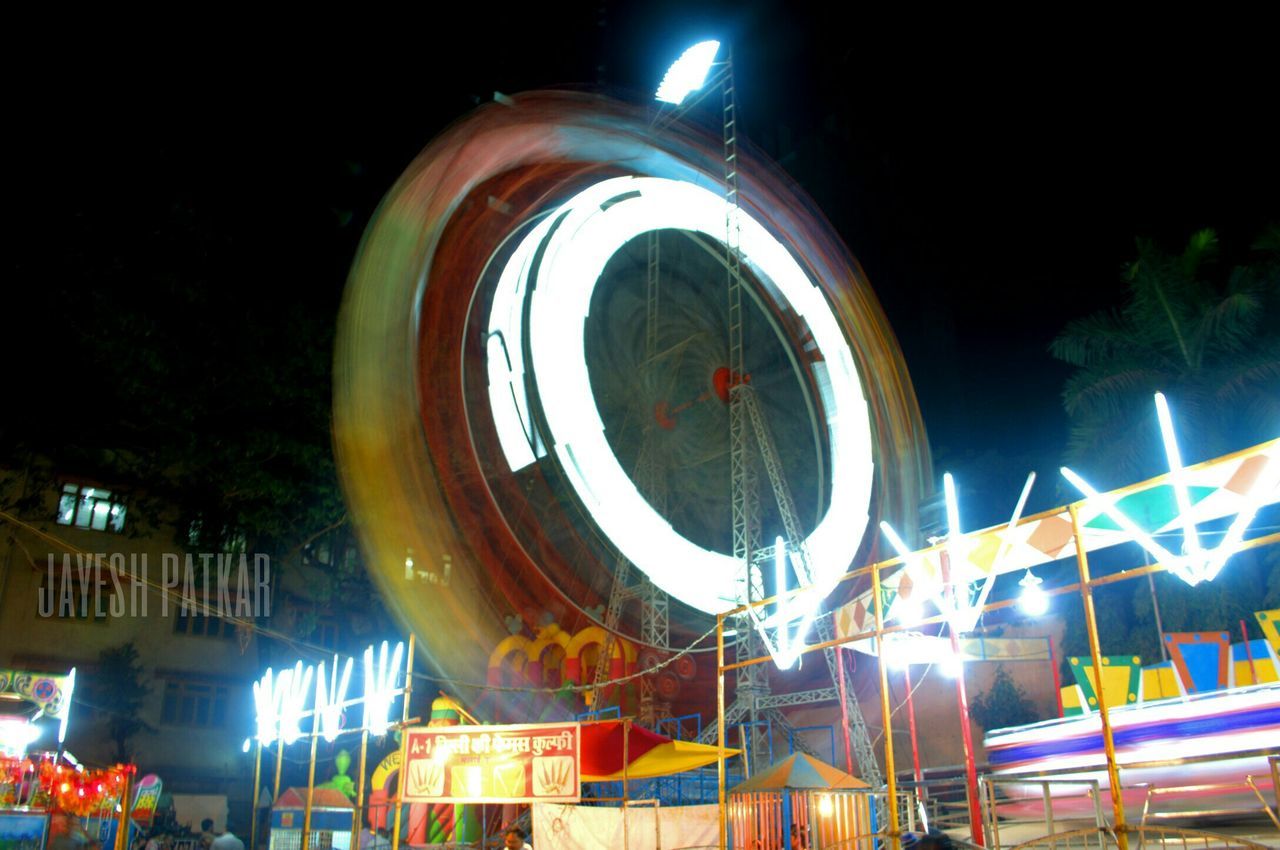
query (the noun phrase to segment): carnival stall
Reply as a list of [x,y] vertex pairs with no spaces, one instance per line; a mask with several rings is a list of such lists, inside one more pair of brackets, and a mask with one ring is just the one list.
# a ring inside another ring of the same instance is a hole
[[797,846],[810,847],[854,847],[870,849],[875,846],[874,806],[869,798],[870,785],[857,778],[804,753],[795,753],[730,790],[728,815],[731,826],[731,846],[735,848],[757,848],[775,850]]
[[[316,787],[312,792],[309,812],[310,834],[307,846],[318,849],[350,850],[355,811],[352,802],[338,789]],[[290,788],[282,793],[272,809],[269,850],[299,850],[303,845],[302,836],[308,808],[307,788]]]
[[[135,767],[121,764],[101,769],[87,768],[62,749],[70,717],[76,674],[75,668],[63,675],[15,670],[0,670],[0,702],[8,709],[0,719],[0,848],[7,850],[33,850],[44,847],[53,839],[68,833],[107,848],[117,845],[118,828],[124,820],[122,801],[126,801]],[[30,747],[44,737],[51,727],[56,737],[57,752],[29,752]]]
[[0,848],[39,848],[65,832],[107,847],[115,845],[122,814],[121,801],[125,799],[135,768],[131,765],[118,765],[103,769],[91,769],[67,763],[53,754],[34,754],[21,757],[0,757]]

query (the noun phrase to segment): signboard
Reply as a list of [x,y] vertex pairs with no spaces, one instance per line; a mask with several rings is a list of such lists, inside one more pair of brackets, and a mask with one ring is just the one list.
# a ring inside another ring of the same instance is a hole
[[150,826],[161,795],[162,783],[159,777],[154,774],[149,774],[141,779],[138,783],[130,818],[144,830]]
[[0,669],[0,698],[18,697],[33,702],[43,710],[44,716],[59,719],[64,718],[71,703],[70,697],[74,687],[74,679],[69,675],[53,675],[45,673]]
[[503,803],[578,802],[580,798],[580,726],[576,723],[493,726],[419,727],[408,730],[403,801],[408,802]]

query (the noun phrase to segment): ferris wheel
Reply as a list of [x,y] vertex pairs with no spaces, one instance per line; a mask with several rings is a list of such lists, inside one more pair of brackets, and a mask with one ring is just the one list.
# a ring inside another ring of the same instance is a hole
[[[777,585],[748,558],[776,537],[803,549],[813,574],[840,575],[870,548],[877,519],[912,517],[930,473],[924,434],[902,356],[868,283],[814,206],[760,157],[737,150],[733,207],[726,209],[722,140],[686,124],[656,127],[648,111],[588,94],[545,92],[506,98],[460,120],[421,154],[392,189],[367,233],[352,272],[340,327],[336,374],[335,435],[344,487],[374,575],[389,605],[443,676],[474,681],[490,649],[515,626],[536,627],[543,616],[589,618],[638,643],[665,649],[681,647],[707,630],[715,615]],[[619,581],[636,574],[666,614],[659,630],[639,612],[617,611]],[[757,451],[737,456],[733,429],[750,428]],[[734,396],[750,396],[749,417],[734,423]],[[742,480],[759,493],[744,512]],[[726,298],[726,280],[740,289],[740,303]]]

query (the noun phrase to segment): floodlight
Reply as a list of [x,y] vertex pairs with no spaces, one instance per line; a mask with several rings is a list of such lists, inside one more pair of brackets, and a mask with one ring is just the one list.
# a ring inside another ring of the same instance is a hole
[[667,71],[656,93],[656,100],[678,106],[691,93],[702,87],[720,46],[720,41],[709,40],[694,45],[686,50]]

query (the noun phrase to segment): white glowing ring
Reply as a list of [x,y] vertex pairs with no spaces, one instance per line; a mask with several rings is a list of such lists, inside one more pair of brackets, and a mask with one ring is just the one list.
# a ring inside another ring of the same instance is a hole
[[[603,181],[579,193],[531,232],[516,250],[501,275],[490,316],[490,328],[504,328],[506,351],[512,366],[490,349],[490,397],[496,422],[528,422],[518,391],[524,370],[518,340],[524,293],[532,286],[528,320],[532,373],[555,454],[579,500],[618,550],[668,594],[701,611],[718,614],[741,602],[742,566],[733,556],[705,549],[682,536],[651,507],[619,463],[607,441],[591,388],[586,360],[584,330],[592,294],[609,259],[628,242],[645,233],[665,228],[693,231],[725,243],[726,204],[722,195],[690,183],[654,177],[622,177]],[[753,218],[738,210],[742,260],[780,293],[784,302],[808,324],[829,380],[819,380],[830,445],[832,492],[827,511],[806,541],[816,586],[823,587],[848,570],[865,532],[873,482],[871,425],[855,362],[841,328],[823,295],[784,246]],[[534,460],[526,439],[503,440],[514,469]],[[535,270],[531,261],[540,245],[543,257]]]

